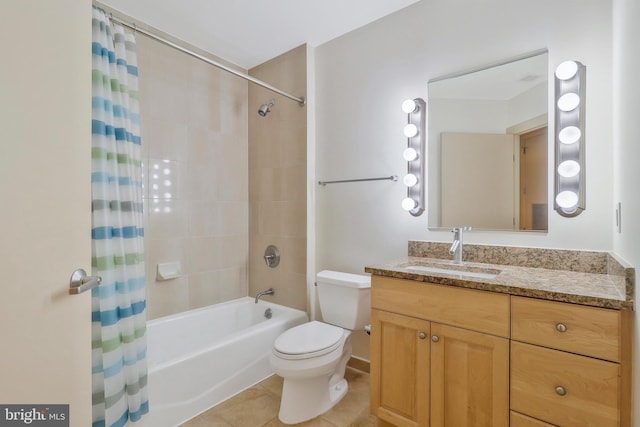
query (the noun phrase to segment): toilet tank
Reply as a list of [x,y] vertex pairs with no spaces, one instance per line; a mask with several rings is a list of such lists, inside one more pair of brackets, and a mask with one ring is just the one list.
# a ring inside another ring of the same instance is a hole
[[319,300],[323,321],[350,330],[363,329],[370,321],[370,294],[371,280],[370,276],[325,270],[318,273],[316,279]]

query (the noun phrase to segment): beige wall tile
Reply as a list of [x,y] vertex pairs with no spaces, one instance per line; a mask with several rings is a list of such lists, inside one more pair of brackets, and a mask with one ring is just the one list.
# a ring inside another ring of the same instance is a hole
[[[141,128],[145,169],[145,232],[148,309],[150,319],[241,297],[247,294],[248,225],[249,219],[248,188],[247,83],[198,60],[142,37],[138,47],[139,56],[141,103]],[[180,260],[184,276],[174,280],[157,282],[155,276],[157,263]]]
[[[149,313],[152,318],[220,302],[254,293],[247,282],[251,276],[255,289],[263,290],[271,286],[279,288],[277,301],[304,310],[306,306],[306,109],[281,96],[269,117],[261,118],[256,113],[260,104],[276,96],[265,90],[249,86],[245,81],[146,39],[139,47],[143,149],[147,171],[145,178],[146,233]],[[284,80],[278,84],[284,89],[303,93],[306,85],[306,49],[299,48],[251,71],[263,74],[264,81]],[[181,261],[184,277],[166,282],[155,282],[155,271],[157,262]],[[284,255],[280,269],[267,269],[262,256],[267,244],[279,244]],[[160,164],[159,177],[154,179],[154,164]],[[166,167],[170,170],[169,178],[161,174]]]
[[[250,232],[249,249],[249,293],[253,295],[272,286],[277,292],[269,300],[303,310],[307,310],[306,262],[306,109],[295,102],[258,87],[249,86],[249,154],[249,195],[250,205],[249,228]],[[251,74],[296,95],[304,96],[306,87],[306,47],[302,46],[250,70]],[[270,244],[276,245],[281,251],[280,265],[274,269],[268,268],[263,260],[264,250]],[[256,113],[259,106],[273,98],[276,103],[267,117],[261,117]]]

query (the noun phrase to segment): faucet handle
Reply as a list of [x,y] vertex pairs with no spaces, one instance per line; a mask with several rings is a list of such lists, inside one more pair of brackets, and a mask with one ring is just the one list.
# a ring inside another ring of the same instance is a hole
[[451,231],[451,232],[456,233],[463,231],[471,231],[472,229],[472,227],[470,226],[465,226],[461,227],[454,227]]

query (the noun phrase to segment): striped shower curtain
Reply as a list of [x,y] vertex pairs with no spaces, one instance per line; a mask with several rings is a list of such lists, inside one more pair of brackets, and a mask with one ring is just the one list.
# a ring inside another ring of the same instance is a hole
[[145,274],[143,248],[142,175],[137,65],[135,40],[133,34],[125,34],[122,27],[113,25],[103,11],[94,6],[92,24],[93,31],[92,54],[92,274],[102,276],[102,284],[92,290],[92,331],[93,427],[125,426],[126,422],[139,420],[148,410],[146,348]]

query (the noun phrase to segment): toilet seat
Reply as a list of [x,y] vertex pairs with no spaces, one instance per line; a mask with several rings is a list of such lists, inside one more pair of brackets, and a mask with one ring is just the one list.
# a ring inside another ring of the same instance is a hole
[[342,328],[316,321],[312,321],[295,327],[286,331],[277,338],[274,343],[274,353],[279,357],[286,359],[306,359],[321,356],[331,352],[340,347],[343,341],[344,331]]

